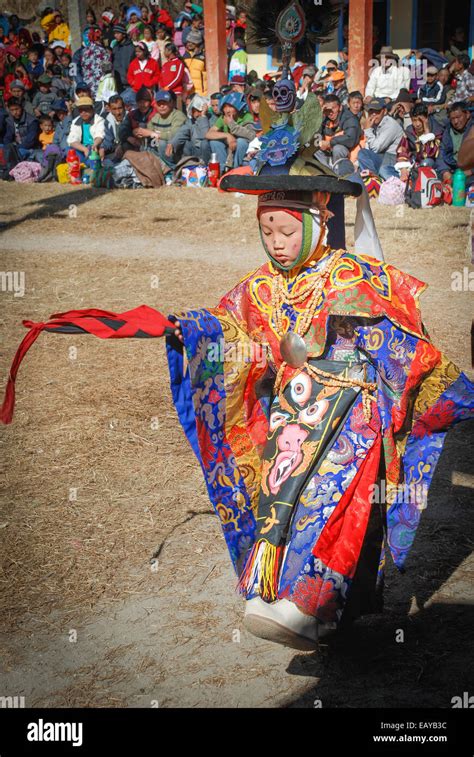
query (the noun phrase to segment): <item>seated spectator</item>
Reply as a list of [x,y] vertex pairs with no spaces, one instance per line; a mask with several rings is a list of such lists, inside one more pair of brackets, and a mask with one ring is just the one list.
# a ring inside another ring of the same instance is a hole
[[155,94],[156,108],[157,112],[152,116],[145,128],[141,128],[137,130],[138,136],[152,139],[148,147],[159,156],[161,160],[171,168],[175,165],[172,142],[179,130],[186,122],[186,117],[182,111],[178,111],[175,107],[174,99],[171,93],[164,90],[160,90]]
[[160,47],[156,40],[153,26],[149,24],[146,24],[143,30],[143,38],[142,40],[146,45],[148,49],[150,57],[156,61],[161,68],[162,60]]
[[120,128],[126,116],[125,106],[123,99],[120,95],[115,94],[110,99],[108,103],[108,108],[109,112],[105,118],[105,136],[99,152],[103,161],[105,161],[105,165],[113,165],[118,162],[123,158],[123,149],[120,137]]
[[7,103],[9,99],[13,98],[20,101],[24,110],[31,115],[35,115],[32,103],[25,89],[23,82],[19,80],[14,80],[10,83],[9,90],[9,96],[7,97],[5,92],[4,98]]
[[302,72],[302,74],[297,91],[297,108],[301,107],[301,106],[306,99],[308,92],[312,91],[312,89],[317,71],[315,67],[311,65],[305,67]]
[[24,92],[30,92],[33,88],[33,82],[31,77],[27,72],[26,68],[21,63],[17,63],[12,74],[7,74],[4,78],[4,83],[5,87],[4,92],[4,99],[8,100],[11,95],[11,85],[13,81],[20,81],[23,86]]
[[215,93],[211,94],[210,101],[210,109],[207,114],[210,126],[211,127],[215,125],[215,123],[221,114],[220,106],[223,96],[219,91]]
[[[315,80],[315,84],[323,89],[325,89],[328,82],[328,78],[334,73],[339,70],[339,66],[337,60],[329,59],[324,67],[323,65],[320,70],[316,73]],[[327,92],[327,94],[331,94],[331,92]]]
[[207,100],[196,93],[193,97],[187,109],[188,117],[187,121],[181,126],[175,135],[168,144],[165,153],[168,158],[172,158],[175,162],[182,157],[191,156],[197,156],[207,165],[211,157],[211,150],[206,135],[210,127],[207,115]]
[[[469,110],[466,102],[454,102],[448,110],[449,125],[445,128],[443,135],[440,148],[440,152],[435,167],[439,176],[444,183],[452,184],[452,177],[455,170],[459,167],[458,162],[458,155],[461,145],[467,137],[471,128],[474,124],[474,119]],[[465,171],[467,185],[470,186],[473,181],[473,174],[472,170]]]
[[160,68],[156,60],[151,57],[147,46],[144,41],[139,41],[135,48],[136,57],[130,63],[127,74],[127,82],[136,93],[142,86],[152,90],[159,86],[160,80]]
[[444,101],[444,87],[438,79],[438,69],[434,66],[428,66],[426,73],[426,83],[418,89],[417,98],[421,103],[432,106],[430,112],[433,112],[434,106],[440,104]]
[[35,116],[39,117],[42,115],[50,115],[53,113],[51,107],[53,102],[56,98],[55,94],[51,91],[51,86],[52,80],[50,76],[44,74],[38,78],[38,83],[39,91],[34,96],[32,102]]
[[53,119],[48,115],[44,115],[39,118],[39,124],[40,128],[38,136],[38,141],[39,141],[41,150],[44,151],[49,145],[53,144],[55,133],[55,129]]
[[205,59],[202,51],[204,39],[202,33],[193,29],[187,36],[186,43],[186,51],[183,59],[189,71],[192,82],[196,93],[205,96],[207,92],[207,79]]
[[369,128],[365,129],[366,147],[361,149],[358,154],[359,171],[368,171],[384,179],[398,175],[394,166],[397,161],[397,148],[404,133],[400,124],[392,117],[388,115],[385,100],[381,99],[372,99],[367,107]]
[[42,63],[40,60],[39,50],[34,47],[29,49],[27,54],[28,58],[28,61],[26,65],[26,69],[32,78],[36,79],[45,72]]
[[464,28],[461,26],[456,28],[454,34],[449,39],[449,45],[445,53],[445,57],[450,61],[451,61],[461,54],[467,54],[467,50],[466,33]]
[[364,115],[364,107],[363,96],[361,92],[357,91],[354,91],[350,93],[349,92],[347,106],[351,113],[357,117],[360,123],[362,123],[362,119]]
[[119,139],[123,152],[132,149],[139,150],[144,143],[141,134],[146,127],[150,119],[157,113],[157,109],[150,92],[147,88],[143,87],[136,93],[136,103],[137,107],[129,111],[125,116],[118,129]]
[[221,104],[222,115],[218,117],[214,125],[209,130],[206,136],[210,143],[211,153],[216,153],[220,165],[221,175],[227,169],[240,167],[245,157],[249,142],[255,138],[256,134],[253,115],[247,111],[245,98],[242,93],[231,92],[222,99]]
[[397,148],[397,162],[395,166],[402,180],[407,182],[412,165],[418,166],[423,162],[430,161],[433,166],[439,154],[442,135],[442,128],[429,114],[427,104],[419,103],[414,106],[412,113],[412,124],[408,127]]
[[413,98],[407,90],[402,89],[395,101],[388,106],[387,110],[390,116],[396,120],[404,131],[411,125],[411,113],[415,104]]
[[155,59],[161,64],[165,57],[164,52],[166,45],[172,41],[168,28],[163,24],[157,24],[156,29],[156,46],[155,57],[157,52],[159,53],[159,57]]
[[229,80],[228,84],[230,89],[227,93],[234,92],[242,94],[246,94],[248,88],[246,78],[240,74],[236,74],[233,78]]
[[345,74],[341,71],[335,71],[329,78],[333,86],[332,90],[332,94],[336,95],[342,105],[347,105],[348,97],[348,91],[345,79]]
[[5,149],[5,159],[8,171],[16,165],[20,161],[33,159],[35,152],[39,146],[38,140],[39,126],[38,120],[24,110],[21,101],[11,98],[7,104],[8,114],[5,121],[5,132],[3,141]]
[[246,50],[245,39],[243,30],[236,30],[234,34],[234,39],[232,45],[233,52],[229,62],[229,72],[228,76],[230,82],[236,75],[243,76],[244,80],[247,74],[248,56]]
[[56,121],[54,135],[53,144],[57,146],[60,152],[62,159],[66,158],[69,147],[67,140],[72,121],[72,116],[69,114],[67,105],[65,100],[55,100],[52,105],[52,109],[55,115]]
[[55,95],[55,99],[68,98],[72,93],[69,81],[69,79],[64,78],[61,66],[58,64],[51,66],[51,92]]
[[262,132],[262,127],[260,117],[260,104],[263,97],[263,90],[257,87],[251,87],[247,95],[247,106],[250,113],[252,114],[254,123],[253,124],[256,131],[256,135],[259,136]]
[[463,101],[472,106],[474,102],[474,73],[469,56],[462,54],[457,56],[451,66],[451,68],[456,75],[457,80],[456,93],[456,101]]
[[167,91],[171,91],[175,96],[177,109],[182,110],[183,91],[185,78],[186,67],[178,52],[178,48],[172,43],[167,43],[164,49],[164,61],[162,65],[161,76],[161,88]]
[[330,167],[339,175],[346,175],[354,172],[354,167],[349,158],[350,152],[357,146],[362,135],[362,131],[358,119],[349,109],[342,105],[335,93],[324,97],[323,112],[323,120],[321,128],[321,137],[315,157],[324,164]]
[[101,145],[105,136],[105,124],[104,119],[95,113],[93,101],[90,97],[86,97],[82,96],[77,100],[76,105],[80,115],[72,121],[67,141],[69,147],[75,149],[82,161],[86,162],[90,155],[91,151],[97,151]]
[[339,70],[343,71],[346,76],[348,72],[348,63],[349,59],[348,54],[348,49],[347,47],[343,47],[341,51],[339,53],[339,58],[340,58],[338,66]]
[[370,73],[365,92],[365,103],[368,104],[373,99],[384,99],[387,101],[395,100],[402,88],[409,90],[410,86],[410,70],[407,66],[399,65],[399,56],[394,53],[391,46],[382,46],[380,54],[376,57],[380,64],[375,66]]

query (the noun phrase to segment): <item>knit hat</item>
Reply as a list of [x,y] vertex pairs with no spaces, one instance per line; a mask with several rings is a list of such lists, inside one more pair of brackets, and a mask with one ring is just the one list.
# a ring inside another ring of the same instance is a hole
[[120,24],[116,24],[113,26],[113,30],[114,34],[116,32],[126,35],[127,33],[126,27],[122,24],[118,23]]
[[186,39],[186,43],[190,42],[197,45],[202,45],[204,40],[203,37],[202,33],[197,30],[193,29],[188,35]]
[[21,80],[16,79],[10,83],[10,89],[15,88],[20,88],[23,90],[27,89],[25,87],[25,86]]
[[113,12],[109,11],[105,11],[101,14],[101,18],[105,20],[110,22],[114,19],[114,15]]
[[45,74],[43,74],[37,80],[39,84],[50,85],[52,82],[52,78],[49,76]]

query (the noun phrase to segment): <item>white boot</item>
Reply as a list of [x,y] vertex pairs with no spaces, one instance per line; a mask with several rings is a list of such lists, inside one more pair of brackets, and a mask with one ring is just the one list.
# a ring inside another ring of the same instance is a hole
[[272,603],[267,603],[258,596],[246,601],[246,607],[244,621],[244,627],[254,635],[292,648],[305,651],[318,649],[318,640],[332,630],[324,627],[312,616],[306,615],[293,603],[285,599],[278,600]]

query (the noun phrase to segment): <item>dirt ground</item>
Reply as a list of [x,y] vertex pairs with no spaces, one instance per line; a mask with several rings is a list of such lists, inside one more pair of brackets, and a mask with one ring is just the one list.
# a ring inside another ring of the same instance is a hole
[[[171,400],[162,340],[103,341],[92,337],[42,334],[24,361],[17,382],[17,405],[13,425],[1,429],[2,465],[0,524],[1,696],[25,696],[26,706],[159,707],[314,707],[320,700],[324,707],[450,707],[451,698],[473,689],[473,528],[472,424],[457,428],[449,435],[404,576],[389,566],[384,614],[362,617],[353,627],[321,647],[319,654],[301,654],[251,637],[242,627],[243,603],[234,591],[235,579],[217,519],[211,510],[200,469],[180,429]],[[2,271],[25,272],[25,296],[0,290],[0,379],[3,387],[15,349],[24,333],[22,319],[43,320],[52,313],[92,306],[119,312],[146,303],[168,313],[186,306],[209,306],[263,259],[255,219],[255,198],[190,189],[109,191],[48,185],[11,185],[0,184]],[[418,211],[388,208],[372,203],[386,260],[430,284],[422,300],[425,322],[434,342],[472,376],[470,346],[473,292],[452,290],[452,274],[471,266],[469,211],[451,208]],[[348,244],[351,248],[355,203],[350,199],[346,206]]]

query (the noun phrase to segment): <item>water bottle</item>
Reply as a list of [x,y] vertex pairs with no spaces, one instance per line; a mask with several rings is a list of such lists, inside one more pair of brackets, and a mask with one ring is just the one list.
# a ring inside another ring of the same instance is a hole
[[212,153],[210,162],[208,164],[208,175],[209,185],[212,187],[217,187],[219,181],[220,175],[220,165],[216,153]]
[[69,180],[71,184],[81,184],[81,177],[80,160],[75,150],[71,148],[68,152],[66,160],[68,167],[69,176]]
[[464,207],[465,203],[466,195],[466,177],[463,169],[457,168],[454,173],[453,178],[453,182],[452,186],[453,190],[453,198],[452,205],[459,207]]

